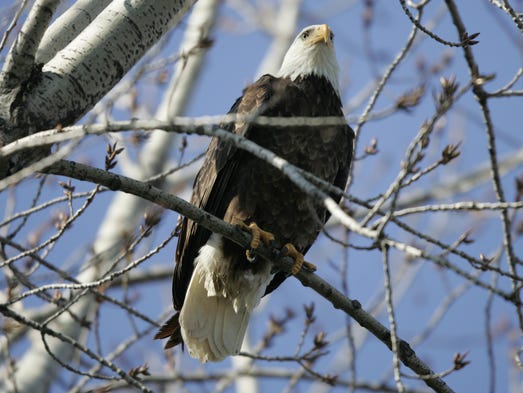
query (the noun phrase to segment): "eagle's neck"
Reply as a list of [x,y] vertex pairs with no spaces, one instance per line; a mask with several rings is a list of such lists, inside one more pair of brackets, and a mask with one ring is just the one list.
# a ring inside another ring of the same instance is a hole
[[335,55],[332,49],[325,46],[320,46],[307,50],[293,50],[292,45],[284,58],[282,65],[276,76],[281,77],[288,77],[294,81],[300,77],[305,78],[314,75],[320,77],[324,77],[332,86],[339,96],[339,84],[338,80],[339,68]]

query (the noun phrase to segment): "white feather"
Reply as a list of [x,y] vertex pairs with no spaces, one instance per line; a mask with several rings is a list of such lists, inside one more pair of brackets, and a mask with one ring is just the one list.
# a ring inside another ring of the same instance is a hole
[[205,245],[200,249],[198,257],[194,260],[195,268],[187,290],[186,297],[180,315],[180,323],[183,340],[191,356],[197,358],[202,362],[221,360],[227,356],[237,354],[240,350],[246,330],[252,309],[258,304],[266,288],[273,276],[270,272],[270,268],[268,264],[263,265],[261,270],[254,275],[249,269],[243,274],[232,275],[232,267],[229,260],[225,257],[222,251],[222,239],[220,235],[213,234]]
[[276,76],[283,77],[289,77],[292,81],[301,76],[314,75],[325,77],[339,94],[339,80],[338,82],[339,66],[336,57],[332,35],[329,39],[329,43],[311,44],[310,40],[303,38],[303,33],[315,29],[321,29],[325,25],[313,25],[305,28],[299,33],[289,48],[284,57],[281,67]]

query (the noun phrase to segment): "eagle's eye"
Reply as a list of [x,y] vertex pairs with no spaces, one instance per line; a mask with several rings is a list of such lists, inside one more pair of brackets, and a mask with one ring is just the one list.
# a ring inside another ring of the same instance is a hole
[[310,34],[310,30],[308,30],[304,31],[301,35],[301,38],[304,40],[308,38]]
[[334,39],[334,34],[331,30],[330,35],[329,37],[332,42]]

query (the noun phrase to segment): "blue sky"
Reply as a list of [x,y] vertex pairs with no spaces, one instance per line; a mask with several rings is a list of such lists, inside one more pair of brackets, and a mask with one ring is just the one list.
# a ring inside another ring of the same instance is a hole
[[[359,198],[370,198],[384,191],[398,173],[402,156],[424,120],[434,113],[433,95],[440,90],[439,78],[454,75],[462,87],[468,82],[468,71],[460,48],[445,47],[419,32],[419,42],[398,68],[376,104],[375,110],[389,108],[396,98],[424,83],[427,92],[420,105],[410,111],[367,123],[363,128],[356,155],[361,156],[363,148],[373,137],[378,139],[379,155],[356,163],[354,181],[351,191]],[[334,15],[327,15],[320,20],[315,17],[322,9],[314,2],[306,2],[299,28],[308,24],[327,22],[336,33],[336,46],[345,88],[343,98],[348,102],[385,69],[405,43],[412,26],[397,2],[377,2],[370,32],[365,32],[362,21],[363,7],[359,1]],[[472,287],[453,304],[427,341],[416,349],[418,354],[438,371],[449,369],[455,352],[469,352],[470,365],[445,379],[457,391],[487,391],[489,376],[486,360],[484,311],[488,293]],[[189,115],[220,114],[227,110],[244,86],[252,81],[269,41],[266,35],[253,32],[245,34],[230,32],[222,27],[238,17],[229,9],[224,9],[214,37],[215,44],[209,53],[206,66],[188,110]],[[490,92],[504,86],[522,65],[521,36],[506,15],[485,1],[458,3],[470,35],[480,31],[479,43],[472,48],[482,73],[497,75],[486,87]],[[469,91],[459,102],[432,138],[425,163],[435,161],[446,144],[461,143],[461,156],[449,165],[440,169],[412,188],[423,190],[443,181],[449,181],[487,162],[486,136],[477,103]],[[427,261],[414,261],[413,268],[421,265],[410,287],[397,305],[397,315],[400,335],[408,340],[421,331],[433,313],[450,292],[463,285],[464,281],[451,272],[443,271]],[[500,244],[501,228],[497,214],[487,214],[488,220],[480,214],[444,213],[433,215],[422,215],[405,221],[449,244],[469,228],[476,243],[463,247],[470,255],[492,254]],[[263,333],[267,313],[280,315],[285,306],[301,312],[301,303],[317,302],[318,322],[315,330],[325,329],[330,335],[343,328],[345,316],[294,280],[289,280],[271,298],[270,303],[253,323],[254,337]],[[350,250],[348,281],[351,295],[366,304],[384,286],[380,252]],[[500,157],[512,153],[523,145],[523,136],[517,114],[522,104],[520,98],[490,100]],[[358,375],[364,379],[375,380],[390,374],[391,353],[372,337],[366,341],[357,362]],[[340,265],[341,248],[321,238],[307,257],[319,265],[319,274],[339,288],[340,282],[339,272],[330,265]],[[502,331],[494,341],[496,360],[496,391],[508,391],[509,357],[515,344],[508,331]],[[442,2],[431,2],[422,23],[438,19],[434,32],[449,41],[457,41],[457,33]],[[463,194],[457,195],[453,200],[495,201],[491,183],[487,182]],[[515,329],[514,309],[497,297],[494,301],[494,321],[504,321]],[[423,79],[417,70],[422,61],[428,69],[439,63],[444,55],[451,60],[440,71]],[[287,344],[291,353],[296,337],[291,332],[278,340],[273,354],[284,352]],[[507,198],[514,198],[514,177],[521,174],[520,167],[503,178]],[[392,267],[397,270],[404,264],[404,256],[398,252],[392,252]],[[366,100],[348,115],[359,116],[366,104]],[[364,239],[350,235],[350,240],[359,245],[369,245]],[[397,236],[405,242],[415,241],[410,235],[399,232]],[[335,364],[333,359],[320,365],[326,371]],[[456,265],[469,270],[466,262],[460,261]],[[521,250],[521,238],[514,243]],[[346,347],[346,339],[338,343]],[[382,314],[383,323],[387,323],[386,316]],[[489,281],[488,273],[481,278]],[[396,227],[389,230],[396,235]]]
[[[418,107],[364,124],[355,155],[361,158],[365,147],[375,137],[378,141],[379,154],[354,163],[354,180],[349,193],[361,199],[372,198],[384,192],[399,172],[400,164],[408,145],[426,119],[434,114],[433,95],[440,91],[439,78],[454,75],[461,87],[469,82],[469,73],[461,49],[443,46],[420,32],[414,47],[395,72],[377,102],[375,112],[391,107],[399,96],[424,84],[426,93]],[[336,1],[305,1],[298,30],[309,24],[328,23],[336,35],[336,45],[341,72],[343,102],[349,102],[381,74],[404,45],[412,25],[397,2],[376,1],[371,27],[367,30],[363,26],[364,2],[352,1],[345,7],[335,8]],[[242,32],[241,16],[228,5],[222,7],[204,69],[197,83],[186,114],[193,116],[224,114],[246,85],[252,81],[270,41],[268,36],[257,31]],[[455,391],[487,392],[490,376],[486,353],[485,314],[488,291],[472,287],[454,302],[429,337],[415,351],[438,372],[451,368],[454,353],[469,351],[470,365],[445,379]],[[328,356],[318,364],[318,372],[338,372],[344,380],[348,375],[343,356],[348,349],[346,338],[337,339],[347,323],[346,316],[294,279],[289,279],[253,317],[251,337],[255,343],[264,334],[269,314],[281,316],[285,308],[292,308],[297,314],[292,326],[266,353],[274,355],[292,354],[299,337],[304,304],[316,303],[317,322],[312,328],[313,333],[325,330],[328,340],[335,340]],[[436,185],[451,181],[487,162],[486,136],[478,104],[469,90],[443,120],[432,136],[422,167],[437,160],[444,145],[460,143],[461,156],[448,165],[440,168],[401,194],[406,198],[412,190],[429,190]],[[508,17],[489,2],[485,1],[457,2],[469,33],[480,32],[479,43],[472,48],[482,74],[495,74],[495,78],[484,86],[490,92],[505,85],[522,65],[523,38]],[[424,260],[406,262],[403,253],[391,251],[392,272],[401,272],[402,281],[410,283],[396,305],[399,335],[408,341],[422,331],[433,314],[450,293],[466,283],[463,279]],[[497,213],[453,213],[418,214],[405,219],[408,224],[450,245],[469,228],[475,243],[460,247],[472,256],[495,254],[501,243],[501,224]],[[384,301],[382,256],[379,251],[349,249],[347,263],[347,282],[350,296],[369,306]],[[498,334],[494,340],[496,392],[509,391],[509,374],[514,371],[511,358],[512,350],[522,344],[513,307],[495,296],[492,320]],[[512,154],[523,146],[523,136],[520,115],[523,97],[493,99],[489,101],[494,123],[499,157]],[[110,192],[97,197],[88,215],[81,218],[64,240],[49,256],[58,260],[79,260],[88,249],[111,198]],[[392,380],[390,351],[374,337],[368,337],[357,356],[357,376],[364,381]],[[318,265],[318,274],[337,288],[343,286],[339,270],[346,256],[341,247],[321,237],[306,258]],[[140,297],[135,306],[153,318],[165,310],[170,304],[170,283],[166,281],[142,286],[131,291]],[[424,12],[423,24],[438,20],[432,31],[449,41],[458,41],[457,33],[443,3],[432,1]],[[116,346],[129,331],[120,322],[125,314],[111,306],[104,306],[100,322],[107,327],[101,340],[109,347]],[[128,353],[151,363],[153,373],[162,372],[163,356],[160,343],[145,338]],[[436,204],[455,201],[495,201],[492,183],[486,182],[454,197],[428,202]],[[154,111],[164,87],[152,83],[156,75],[149,75],[138,85],[138,101]],[[91,160],[98,165],[105,142],[102,138],[91,138],[73,158]],[[149,261],[143,268],[171,264],[176,245],[173,241],[168,247]],[[151,242],[159,243],[175,226],[177,214],[169,211]],[[515,193],[514,178],[523,174],[519,165],[501,179],[508,200],[513,200]],[[34,182],[26,182],[16,191],[18,204],[27,206],[36,188]],[[223,370],[230,362],[202,367],[185,355],[178,360],[184,369]],[[185,26],[181,23],[162,52],[170,55],[176,52]],[[185,160],[204,150],[207,142],[204,138],[191,138]],[[370,246],[368,240],[352,234],[347,235],[338,228],[331,233],[358,246]],[[392,224],[385,233],[409,244],[418,241]],[[428,70],[442,62],[442,56],[450,60],[436,72],[419,74],[420,63]],[[286,381],[263,381],[263,387],[282,391]],[[348,113],[350,120],[362,114],[369,97]],[[62,189],[55,184],[46,188],[45,198],[61,195]],[[463,260],[451,256],[451,261],[464,270],[475,271]],[[125,110],[118,109],[113,113],[118,120],[130,117]],[[513,242],[520,259],[523,242],[520,237]],[[35,227],[47,217],[46,213],[32,218]],[[509,283],[506,279],[499,282],[500,289],[508,290]],[[523,1],[512,1],[513,6],[523,11]],[[75,182],[79,189],[91,189],[91,185]],[[206,390],[197,385],[189,385],[189,391]],[[489,272],[480,277],[486,282],[493,280]],[[386,314],[380,314],[381,323],[388,324]],[[442,251],[428,246],[427,251],[437,254]],[[522,90],[523,84],[520,80],[513,88]],[[501,265],[506,271],[506,260],[502,255]],[[407,385],[424,386],[405,379]],[[299,391],[308,391],[308,385],[303,384]],[[177,159],[177,149],[173,148],[172,158]],[[402,288],[400,284],[393,288],[399,294]],[[4,204],[7,196],[4,192],[0,200]]]

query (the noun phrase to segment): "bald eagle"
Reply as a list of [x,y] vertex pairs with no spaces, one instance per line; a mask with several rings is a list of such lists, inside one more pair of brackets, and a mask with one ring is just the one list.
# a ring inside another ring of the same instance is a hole
[[[191,355],[203,362],[221,360],[227,356],[237,354],[240,350],[251,312],[263,296],[278,287],[288,275],[264,260],[252,258],[250,253],[231,241],[204,228],[191,220],[184,218],[177,246],[173,283],[173,302],[176,313],[157,333],[156,338],[169,338],[165,348],[172,347],[183,342]],[[292,273],[297,274],[303,263],[303,256],[312,245],[329,216],[328,211],[287,179],[277,168],[223,140],[215,138],[210,142],[203,165],[195,180],[191,203],[216,216],[250,231],[253,235],[252,247],[256,247],[255,238],[259,237],[277,247],[287,246],[286,250],[296,261]],[[229,113],[248,115],[253,114],[280,118],[343,116],[338,80],[338,66],[333,45],[334,35],[326,24],[306,27],[297,36],[288,50],[277,75],[264,75],[243,91],[243,95],[234,103]],[[224,127],[231,132],[241,135],[270,150],[294,165],[319,177],[340,188],[345,186],[352,157],[353,131],[344,121],[343,125],[307,126],[265,126],[238,122]]]

